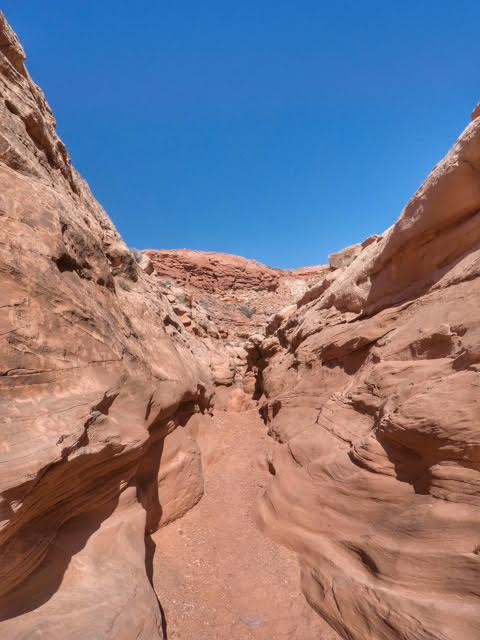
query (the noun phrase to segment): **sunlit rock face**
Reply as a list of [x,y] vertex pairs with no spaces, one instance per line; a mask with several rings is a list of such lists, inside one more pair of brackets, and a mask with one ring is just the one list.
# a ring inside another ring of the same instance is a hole
[[[5,638],[142,638],[146,640],[162,637],[160,609],[149,579],[149,547],[144,536],[184,512],[199,499],[204,488],[197,446],[185,433],[174,431],[192,412],[206,408],[210,394],[210,373],[195,355],[194,338],[180,329],[174,337],[166,333],[165,320],[172,308],[150,275],[143,271],[73,167],[64,146],[55,133],[55,122],[43,95],[24,69],[24,52],[3,16],[0,20],[0,569],[0,637]],[[164,496],[164,511],[158,495]]]
[[281,442],[271,466],[274,476],[260,509],[264,527],[275,539],[295,550],[300,556],[303,590],[310,603],[343,637],[352,640],[474,640],[480,636],[480,118],[476,117],[405,209],[397,223],[380,238],[376,238],[347,260],[336,261],[339,268],[319,283],[291,315],[264,341],[263,414],[271,435]]
[[[153,268],[163,287],[167,287],[180,308],[184,302],[194,302],[203,309],[216,326],[217,332],[211,335],[225,340],[244,339],[257,332],[262,332],[271,317],[280,309],[293,303],[309,289],[310,285],[330,269],[324,265],[288,271],[269,267],[258,262],[237,256],[219,253],[182,250],[151,250],[144,253],[152,260]],[[201,334],[201,326],[197,329]]]
[[251,397],[256,397],[256,377],[259,367],[258,346],[265,336],[266,328],[277,324],[297,307],[293,303],[302,296],[307,294],[320,277],[333,270],[326,266],[309,267],[290,271],[272,268],[242,257],[220,253],[183,250],[149,250],[141,254],[149,260],[158,285],[171,304],[174,312],[168,330],[175,333],[177,325],[182,325],[190,334],[200,338],[203,349],[202,360],[209,363],[216,389],[215,404],[216,411],[224,409],[239,412],[256,406]]

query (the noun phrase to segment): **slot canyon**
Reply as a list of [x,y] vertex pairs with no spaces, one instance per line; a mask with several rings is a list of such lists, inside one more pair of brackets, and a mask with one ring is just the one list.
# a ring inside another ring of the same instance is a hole
[[0,638],[8,640],[408,640],[478,640],[480,636],[480,304],[480,132],[480,109],[389,229],[329,257],[329,264],[288,271],[227,254],[177,250],[130,250],[71,162],[47,101],[26,70],[24,48],[2,14],[0,30]]

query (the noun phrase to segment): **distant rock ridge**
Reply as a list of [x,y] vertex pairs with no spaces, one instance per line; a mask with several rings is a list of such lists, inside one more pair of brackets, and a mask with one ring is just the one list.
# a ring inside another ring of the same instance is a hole
[[266,327],[280,309],[282,314],[287,313],[293,303],[305,293],[321,275],[330,271],[330,267],[322,266],[289,271],[271,268],[253,260],[221,253],[180,250],[149,250],[142,253],[151,263],[156,280],[165,296],[172,304],[176,322],[195,335],[200,337],[208,350],[213,380],[216,386],[216,409],[221,407],[231,410],[241,410],[252,406],[251,397],[255,396],[256,380],[259,365],[257,347],[265,335]]
[[221,253],[191,251],[185,250],[148,250],[143,253],[151,260],[154,272],[162,284],[168,288],[179,287],[211,311],[221,334],[225,337],[231,336],[245,338],[257,329],[264,326],[270,316],[283,306],[290,304],[298,298],[324,273],[329,271],[328,267],[322,266],[290,271],[271,268],[256,261]]

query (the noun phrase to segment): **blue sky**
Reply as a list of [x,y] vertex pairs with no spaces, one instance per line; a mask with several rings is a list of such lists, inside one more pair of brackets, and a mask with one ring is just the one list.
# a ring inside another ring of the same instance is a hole
[[26,47],[30,72],[44,90],[57,118],[59,132],[80,170],[130,246],[138,248],[191,248],[240,254],[277,267],[289,268],[325,262],[328,254],[391,226],[410,197],[469,121],[469,113],[480,98],[479,46],[480,2],[435,0],[294,1],[262,0],[237,2],[203,0],[146,1],[5,0],[1,7]]

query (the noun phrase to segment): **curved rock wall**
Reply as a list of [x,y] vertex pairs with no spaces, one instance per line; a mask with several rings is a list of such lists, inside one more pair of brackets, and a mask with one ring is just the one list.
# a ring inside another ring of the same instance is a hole
[[347,265],[328,275],[308,292],[295,311],[264,341],[263,402],[262,411],[271,435],[280,443],[270,467],[274,476],[260,508],[263,525],[273,538],[297,551],[301,560],[303,590],[310,603],[343,637],[352,640],[475,640],[480,634],[480,306],[480,117],[469,125],[444,161],[440,163],[406,208],[398,222],[381,238],[375,238]]
[[164,320],[173,311],[152,277],[144,273],[76,171],[55,131],[55,123],[44,97],[25,71],[23,50],[2,16],[0,20],[0,543],[0,635],[4,638],[162,638],[160,610],[148,578],[149,548],[144,542],[145,534],[181,514],[200,498],[203,486],[198,450],[186,433],[173,431],[194,411],[207,407],[211,393],[209,370],[198,362],[193,338],[181,327],[174,337],[167,333]]

